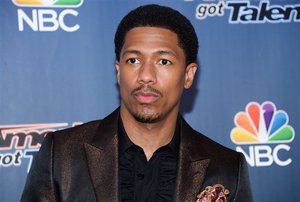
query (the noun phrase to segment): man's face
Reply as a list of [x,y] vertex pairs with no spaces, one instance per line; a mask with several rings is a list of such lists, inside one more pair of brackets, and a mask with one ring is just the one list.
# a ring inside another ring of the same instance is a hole
[[155,27],[138,27],[132,29],[127,33],[124,44],[121,50],[120,57],[120,61],[116,61],[116,66],[118,81],[120,87],[121,99],[121,111],[125,110],[127,114],[131,115],[137,120],[144,123],[152,123],[162,120],[171,114],[177,115],[179,109],[180,99],[183,89],[191,86],[197,67],[196,63],[191,63],[186,68],[185,61],[185,55],[178,42],[177,35],[173,32],[167,29]]

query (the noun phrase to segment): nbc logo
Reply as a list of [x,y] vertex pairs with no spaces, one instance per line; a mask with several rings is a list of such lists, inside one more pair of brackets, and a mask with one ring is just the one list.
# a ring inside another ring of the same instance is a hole
[[[247,161],[250,166],[269,166],[273,164],[273,162],[280,166],[288,166],[293,160],[289,158],[283,160],[281,156],[285,156],[282,150],[289,151],[290,147],[286,143],[293,141],[295,134],[294,130],[288,123],[289,120],[288,115],[284,110],[277,110],[275,104],[269,101],[267,101],[260,105],[255,102],[250,102],[246,107],[245,112],[240,112],[236,114],[234,120],[236,127],[231,132],[231,140],[236,144],[241,146],[237,146],[236,150],[243,153]],[[241,145],[251,145],[246,147]],[[248,148],[248,152],[244,151]]]
[[83,0],[13,0],[14,3],[19,6],[39,7],[74,7],[78,7],[82,4]]
[[[65,23],[65,16],[74,16],[76,17],[79,13],[75,10],[69,8],[74,8],[82,6],[83,0],[12,0],[15,5],[19,7],[39,7],[39,9],[31,9],[31,13],[22,9],[17,9],[18,19],[18,25],[19,31],[24,31],[24,24],[26,25],[34,31],[50,32],[54,32],[60,28],[67,32],[75,32],[80,28],[80,24],[69,23]],[[41,8],[67,8],[69,9],[64,9],[59,13],[53,9],[40,9]]]

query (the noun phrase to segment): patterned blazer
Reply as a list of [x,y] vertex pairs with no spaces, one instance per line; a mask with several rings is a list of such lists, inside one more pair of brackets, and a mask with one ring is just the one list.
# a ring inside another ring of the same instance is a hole
[[[118,188],[118,143],[117,128],[119,113],[119,108],[102,120],[93,121],[76,127],[54,132],[47,135],[40,149],[35,158],[28,176],[21,200],[23,202],[28,202],[67,201],[71,202],[82,201],[88,202],[101,201],[118,201],[119,197]],[[250,185],[248,178],[247,165],[242,154],[224,147],[204,136],[191,128],[184,119],[180,117],[181,130],[179,135],[181,136],[179,150],[178,170],[174,201],[181,202],[185,201],[190,202],[197,200],[197,195],[207,187],[217,184],[221,184],[230,192],[227,197],[227,201],[241,201],[243,202],[252,201]]]

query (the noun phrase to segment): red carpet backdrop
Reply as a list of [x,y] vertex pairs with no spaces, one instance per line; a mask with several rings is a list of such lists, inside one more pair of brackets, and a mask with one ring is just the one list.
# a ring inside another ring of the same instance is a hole
[[38,150],[47,132],[69,127],[92,120],[103,118],[119,105],[119,97],[114,65],[114,51],[113,38],[117,25],[124,15],[137,6],[153,3],[169,6],[178,10],[190,19],[196,30],[201,44],[198,59],[200,66],[194,86],[185,92],[181,107],[181,113],[195,129],[225,146],[243,153],[248,163],[253,193],[255,201],[286,201],[293,202],[300,201],[300,133],[300,26],[300,2],[295,0],[238,1],[234,0],[219,1],[215,0],[158,0],[154,1],[132,0],[0,0],[0,202],[18,202],[34,155]]

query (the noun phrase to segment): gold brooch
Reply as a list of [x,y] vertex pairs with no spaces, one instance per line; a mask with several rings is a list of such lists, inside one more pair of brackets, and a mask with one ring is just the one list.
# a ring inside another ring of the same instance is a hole
[[228,189],[226,189],[223,185],[219,184],[217,184],[213,186],[207,186],[204,191],[197,195],[197,199],[196,202],[227,202],[227,200],[226,196],[230,193]]

